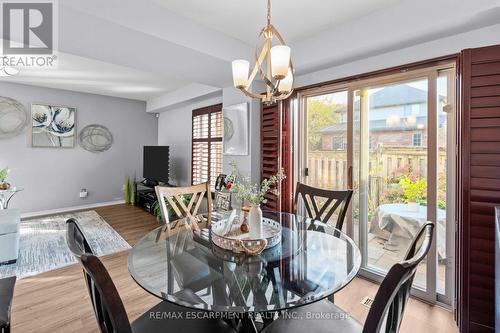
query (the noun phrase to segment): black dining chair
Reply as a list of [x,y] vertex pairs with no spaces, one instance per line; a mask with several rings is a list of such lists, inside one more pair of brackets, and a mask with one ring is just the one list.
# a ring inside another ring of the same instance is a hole
[[[281,317],[272,323],[261,332],[266,333],[300,333],[304,332],[325,333],[397,333],[401,324],[405,307],[410,293],[414,277],[418,266],[428,253],[432,240],[434,228],[434,223],[428,222],[420,230],[408,250],[404,260],[393,265],[382,282],[375,297],[364,325],[351,318],[351,316],[329,301],[324,300],[293,310],[291,314]],[[297,318],[307,318],[307,313],[319,313],[328,315],[332,320],[297,320]]]
[[312,219],[327,223],[336,211],[338,210],[337,220],[335,226],[337,229],[342,230],[343,225],[345,218],[353,192],[352,190],[345,190],[341,191],[333,190],[328,190],[314,187],[298,182],[296,188],[294,203],[294,210],[296,214],[299,198],[301,198],[308,216]]
[[149,310],[130,324],[125,308],[116,288],[108,272],[98,257],[91,253],[90,247],[76,220],[70,218],[67,222],[67,242],[70,250],[82,266],[85,280],[99,328],[101,333],[130,333],[183,332],[231,333],[235,332],[228,324],[221,320],[209,319],[197,319],[206,317],[201,311],[192,310],[166,302],[161,302]]
[[75,218],[71,218],[66,221],[67,227],[67,244],[70,250],[74,256],[80,255],[84,253],[89,253],[95,255],[93,250],[87,240],[79,224]]
[[0,333],[10,333],[10,318],[11,308],[13,297],[16,280],[16,276],[0,279]]

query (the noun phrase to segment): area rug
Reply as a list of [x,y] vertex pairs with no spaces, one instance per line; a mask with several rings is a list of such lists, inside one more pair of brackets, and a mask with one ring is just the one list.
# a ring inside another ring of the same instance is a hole
[[126,250],[132,248],[96,211],[85,211],[25,220],[21,221],[20,232],[19,256],[16,264],[0,265],[0,278],[15,276],[20,279],[73,264],[77,262],[67,246],[66,241],[66,220],[72,217],[77,220],[96,255],[101,256]]

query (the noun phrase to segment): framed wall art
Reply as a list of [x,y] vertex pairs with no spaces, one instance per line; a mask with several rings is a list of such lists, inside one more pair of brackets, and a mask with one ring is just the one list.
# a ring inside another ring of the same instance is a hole
[[62,148],[71,148],[75,146],[76,126],[76,113],[77,109],[74,107],[50,105],[51,104],[31,104],[31,111],[32,133],[32,147],[39,147]]
[[224,155],[248,155],[249,145],[249,122],[248,103],[242,103],[223,108],[224,129],[223,144],[223,151]]

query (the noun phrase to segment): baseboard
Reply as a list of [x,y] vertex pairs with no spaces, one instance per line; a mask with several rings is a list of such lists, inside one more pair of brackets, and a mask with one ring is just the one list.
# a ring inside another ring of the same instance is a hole
[[85,210],[90,209],[107,206],[120,204],[124,204],[126,202],[123,200],[115,200],[117,201],[112,201],[85,205],[68,207],[42,211],[26,213],[21,214],[21,219],[27,219],[31,218],[51,215],[65,213],[75,211]]

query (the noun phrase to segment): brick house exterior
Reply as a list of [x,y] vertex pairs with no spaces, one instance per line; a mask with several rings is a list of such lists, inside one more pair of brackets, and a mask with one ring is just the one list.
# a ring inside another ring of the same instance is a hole
[[[390,147],[425,147],[427,140],[427,92],[407,85],[397,85],[381,89],[370,96],[370,118],[369,122],[370,140],[370,148],[374,149],[381,146]],[[321,135],[321,151],[338,151],[346,149],[347,141],[347,108],[336,111],[341,114],[340,123],[324,128],[319,131]],[[440,146],[444,146],[446,139],[445,127],[446,115],[440,114],[439,119],[439,140]],[[354,129],[359,128],[359,105],[355,105],[355,120]],[[444,106],[444,98],[440,97],[440,107]]]

